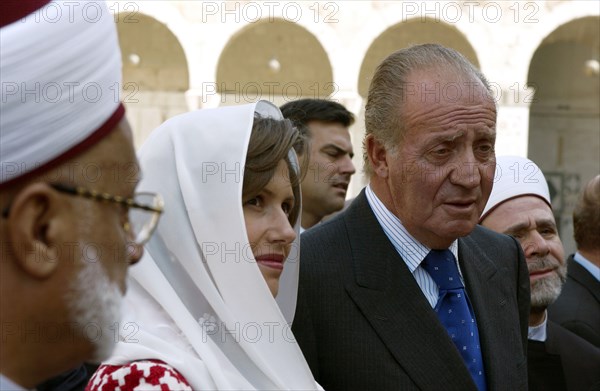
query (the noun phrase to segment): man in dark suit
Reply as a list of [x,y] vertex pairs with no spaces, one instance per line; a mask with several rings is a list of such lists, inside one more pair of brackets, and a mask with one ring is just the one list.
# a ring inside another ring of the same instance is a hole
[[365,165],[371,181],[345,212],[302,235],[300,289],[293,331],[317,380],[327,390],[519,390],[527,388],[526,359],[527,316],[529,311],[528,275],[521,248],[515,240],[476,225],[491,191],[495,166],[494,153],[496,110],[486,78],[457,51],[428,43],[394,52],[380,64],[371,82],[366,109]]
[[346,193],[351,177],[356,172],[352,160],[354,154],[350,136],[349,128],[354,122],[354,115],[342,105],[334,101],[319,99],[305,98],[288,102],[281,106],[281,111],[284,117],[291,120],[307,141],[306,145],[298,143],[295,147],[301,165],[306,171],[301,183],[302,197],[301,232],[314,226],[322,221],[324,217],[343,208],[345,203]]
[[569,256],[567,280],[561,294],[548,310],[550,319],[558,323],[596,346],[600,348],[600,190],[600,174],[587,183],[573,214],[574,234],[578,249],[576,253]]
[[528,341],[528,370],[529,390],[589,390],[600,386],[600,350],[583,339],[557,324],[548,320],[547,308],[559,295],[567,273],[563,248],[553,214],[547,183],[540,169],[531,161],[525,158],[513,156],[497,157],[497,172],[495,184],[481,219],[482,225],[499,232],[511,235],[518,239],[522,246],[525,254],[530,276],[531,306],[529,320]]

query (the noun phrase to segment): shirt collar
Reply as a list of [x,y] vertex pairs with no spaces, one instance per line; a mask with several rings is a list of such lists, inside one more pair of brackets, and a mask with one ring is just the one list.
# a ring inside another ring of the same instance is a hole
[[547,310],[544,313],[544,319],[542,323],[536,326],[528,326],[528,339],[541,342],[545,342],[547,335],[546,331],[547,325]]
[[[378,221],[386,235],[409,268],[412,274],[424,259],[431,249],[418,241],[406,230],[399,218],[386,208],[386,207],[373,191],[369,184],[365,190],[366,197],[369,204]],[[458,260],[458,240],[454,240],[448,249],[453,253],[456,260]]]
[[594,278],[600,282],[600,268],[584,257],[578,252],[577,251],[573,257],[573,259],[588,271]]
[[4,375],[0,374],[0,390],[13,390],[17,391],[21,390],[25,391],[26,389],[18,385],[9,379],[4,376]]

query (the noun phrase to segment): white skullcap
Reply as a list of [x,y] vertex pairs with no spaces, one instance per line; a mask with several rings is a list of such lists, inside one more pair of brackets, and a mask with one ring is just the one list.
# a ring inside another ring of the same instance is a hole
[[0,6],[0,69],[2,89],[2,100],[0,106],[0,187],[21,178],[26,174],[30,175],[59,164],[89,148],[113,130],[125,114],[119,98],[121,78],[121,58],[114,20],[105,3],[92,1],[76,1],[70,2],[30,0],[3,0]]
[[552,207],[547,181],[539,167],[532,161],[526,158],[515,156],[502,156],[497,158],[497,162],[496,169],[492,191],[480,219],[481,222],[487,215],[491,211],[500,204],[508,200],[521,196],[530,195],[539,197]]

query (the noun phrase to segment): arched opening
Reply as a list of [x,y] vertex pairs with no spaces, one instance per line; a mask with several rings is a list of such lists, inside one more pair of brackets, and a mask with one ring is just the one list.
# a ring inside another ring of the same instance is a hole
[[137,12],[133,13],[121,13],[116,15],[118,35],[123,62],[123,81],[121,98],[127,108],[127,116],[134,131],[136,144],[140,145],[150,132],[171,116],[187,111],[185,93],[189,88],[189,75],[186,57],[183,49],[176,36],[170,31],[168,27],[149,16]]
[[540,166],[548,180],[553,200],[553,208],[559,224],[561,236],[567,252],[575,251],[575,246],[572,236],[572,209],[582,185],[600,172],[600,82],[599,73],[600,31],[600,17],[591,16],[570,21],[556,29],[544,39],[533,55],[528,72],[528,84],[536,90],[530,110],[529,125],[528,156]]
[[415,44],[432,43],[437,43],[447,47],[453,48],[462,54],[478,68],[479,64],[475,51],[467,39],[459,30],[452,26],[441,22],[429,19],[422,20],[417,18],[391,26],[375,39],[368,49],[361,66],[358,83],[358,87],[359,93],[363,98],[367,98],[370,81],[378,64],[390,54],[395,51]]
[[272,20],[263,20],[247,26],[233,36],[227,44],[220,56],[217,71],[217,92],[221,93],[222,104],[231,104],[252,102],[262,98],[279,104],[302,97],[317,98],[328,98],[336,91],[330,62],[325,50],[315,36],[298,24],[278,19]]

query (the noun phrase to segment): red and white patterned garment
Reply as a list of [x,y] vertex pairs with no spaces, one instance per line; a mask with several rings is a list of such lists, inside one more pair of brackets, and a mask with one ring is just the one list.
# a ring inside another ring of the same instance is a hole
[[104,365],[100,366],[88,383],[85,391],[192,391],[192,389],[183,376],[177,372],[174,368],[161,361],[155,360],[137,361],[122,366]]

